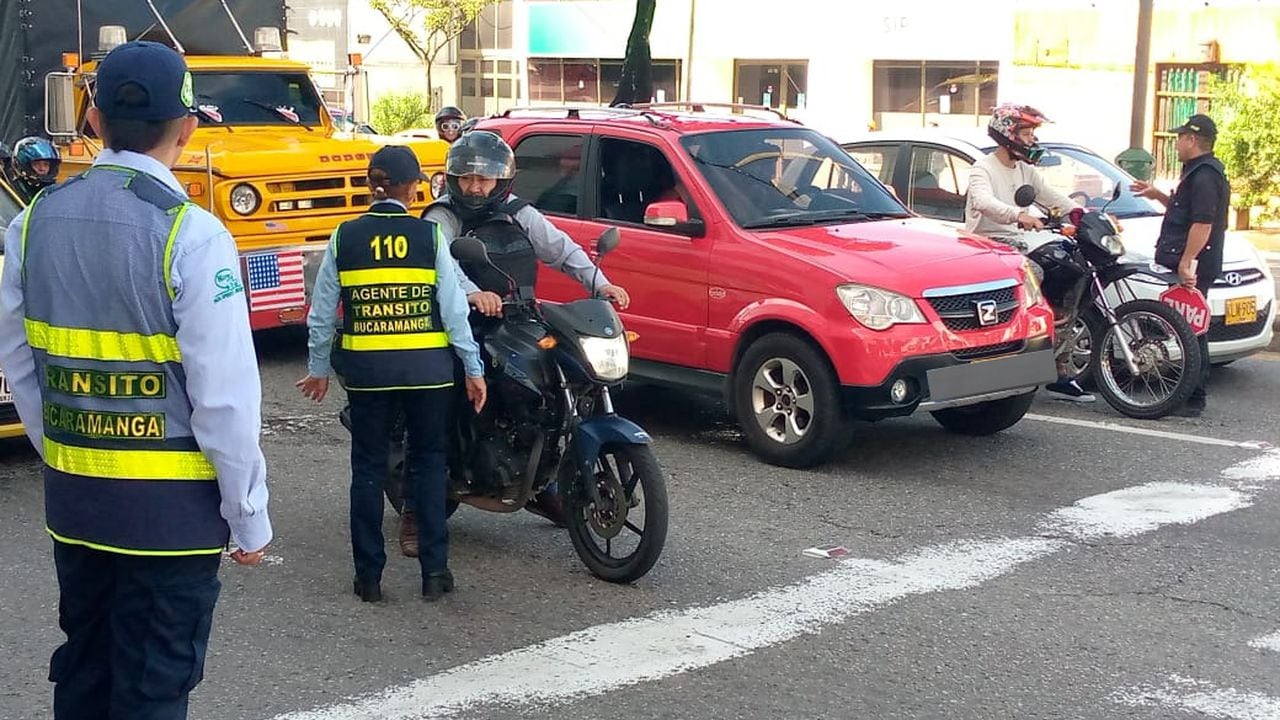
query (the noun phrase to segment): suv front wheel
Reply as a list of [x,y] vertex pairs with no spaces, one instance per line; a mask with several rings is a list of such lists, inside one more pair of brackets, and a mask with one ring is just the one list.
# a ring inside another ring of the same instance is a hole
[[752,450],[768,463],[797,468],[811,467],[827,460],[848,440],[849,430],[840,406],[840,390],[835,374],[826,359],[808,343],[791,335],[776,333],[761,337],[747,348],[736,369],[732,390],[737,419]]

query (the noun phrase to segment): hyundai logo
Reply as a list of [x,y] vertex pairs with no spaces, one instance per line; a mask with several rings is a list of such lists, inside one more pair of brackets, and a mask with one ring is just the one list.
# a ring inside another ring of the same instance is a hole
[[992,300],[975,301],[976,315],[977,319],[980,326],[988,326],[997,324],[999,320],[999,315],[996,302]]
[[1244,279],[1241,273],[1232,271],[1224,274],[1223,279],[1229,286],[1238,286],[1243,283]]

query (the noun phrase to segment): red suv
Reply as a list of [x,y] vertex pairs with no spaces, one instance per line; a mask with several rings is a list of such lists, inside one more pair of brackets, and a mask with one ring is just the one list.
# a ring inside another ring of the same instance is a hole
[[[876,420],[927,409],[948,430],[971,435],[993,434],[1018,422],[1029,408],[1037,386],[1053,380],[1052,315],[1021,255],[1002,246],[913,216],[890,191],[826,136],[791,121],[733,113],[679,112],[652,107],[629,109],[529,109],[483,120],[478,127],[500,133],[514,149],[519,170],[512,190],[547,214],[553,222],[586,248],[608,227],[620,228],[622,243],[603,263],[609,278],[632,294],[624,322],[638,334],[631,347],[630,379],[717,394],[734,414],[753,450],[767,462],[799,468],[824,462],[848,442],[851,419]],[[544,265],[538,294],[551,302],[582,297],[582,288]]]

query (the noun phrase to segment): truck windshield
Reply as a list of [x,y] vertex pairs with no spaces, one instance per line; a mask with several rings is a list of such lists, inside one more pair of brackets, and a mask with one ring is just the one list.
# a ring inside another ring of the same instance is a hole
[[201,123],[208,126],[282,125],[298,125],[314,127],[320,124],[321,102],[310,79],[305,73],[261,72],[193,72],[193,82]]
[[818,133],[802,128],[779,127],[753,130],[723,131],[687,136],[681,141],[701,173],[739,226],[746,228],[760,228],[860,221],[909,216],[909,212],[878,182],[837,145]]

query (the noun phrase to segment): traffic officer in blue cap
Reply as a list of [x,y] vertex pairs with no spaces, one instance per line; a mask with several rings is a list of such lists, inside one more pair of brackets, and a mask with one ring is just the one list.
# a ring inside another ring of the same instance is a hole
[[[405,458],[405,475],[418,521],[423,600],[435,601],[454,588],[454,578],[447,565],[446,462],[448,424],[453,403],[454,353],[464,364],[466,393],[477,413],[487,399],[479,350],[468,323],[469,309],[446,238],[437,224],[409,215],[407,208],[416,199],[423,176],[417,156],[406,146],[385,146],[373,155],[368,168],[368,183],[374,202],[365,215],[337,226],[316,277],[308,323],[310,336],[308,374],[296,383],[303,393],[319,403],[327,393],[331,371],[336,370],[348,392],[352,436],[350,525],[355,571],[353,591],[365,603],[382,600],[381,579],[386,560],[382,523],[384,513],[383,488],[389,452],[389,424],[397,404],[403,410],[408,437]],[[336,335],[338,350],[330,359]],[[338,327],[339,302],[343,321]]]
[[0,292],[0,361],[28,435],[44,462],[46,516],[59,583],[59,623],[67,639],[53,654],[49,676],[54,685],[54,717],[60,720],[123,718],[170,720],[187,717],[188,694],[201,680],[219,584],[217,573],[229,538],[239,547],[231,556],[238,564],[257,565],[271,536],[265,462],[260,447],[260,383],[234,241],[216,217],[191,203],[171,171],[196,127],[191,77],[181,56],[162,44],[132,41],[111,51],[99,65],[88,121],[106,147],[85,174],[41,192],[7,229]]

